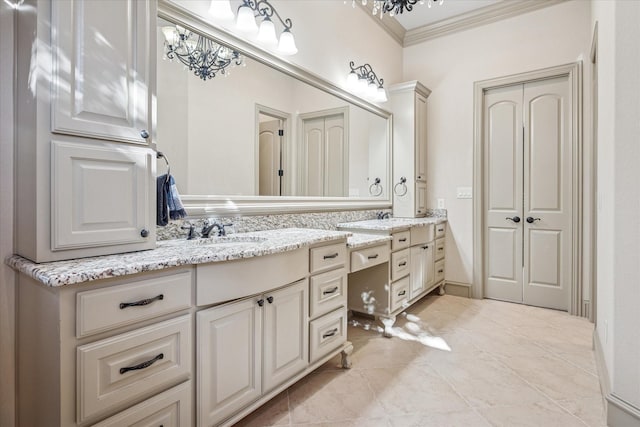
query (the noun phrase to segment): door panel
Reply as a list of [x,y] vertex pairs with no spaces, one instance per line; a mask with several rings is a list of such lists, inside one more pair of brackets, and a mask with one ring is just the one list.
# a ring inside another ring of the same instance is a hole
[[278,173],[281,167],[281,138],[278,133],[281,127],[279,119],[260,123],[259,138],[259,195],[280,196],[280,177]]
[[572,212],[573,161],[572,157],[571,92],[568,77],[525,84],[523,96],[525,124],[524,157],[524,216],[536,219],[532,224],[524,222],[525,229],[524,248],[524,303],[568,311],[572,278],[572,245],[573,241]]
[[522,217],[522,161],[523,157],[522,142],[522,85],[488,91],[485,97],[484,132],[485,150],[485,184],[484,193],[486,210],[485,247],[485,297],[515,302],[522,302],[522,220],[515,222],[506,218]]
[[346,185],[348,178],[345,174],[347,161],[345,150],[344,117],[341,115],[325,119],[325,133],[326,137],[325,154],[325,169],[324,173],[325,179],[325,189],[324,196],[347,196],[347,189]]
[[305,120],[304,125],[304,165],[306,167],[302,174],[304,182],[304,195],[309,196],[322,196],[324,191],[324,180],[323,176],[324,166],[323,159],[324,119],[314,119],[312,120]]

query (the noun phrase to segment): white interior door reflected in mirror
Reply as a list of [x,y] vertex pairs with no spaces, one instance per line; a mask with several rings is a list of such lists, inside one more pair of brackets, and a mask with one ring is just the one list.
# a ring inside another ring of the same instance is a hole
[[264,196],[278,196],[282,195],[282,179],[284,172],[282,162],[283,136],[283,131],[282,120],[260,114],[259,131],[259,195]]

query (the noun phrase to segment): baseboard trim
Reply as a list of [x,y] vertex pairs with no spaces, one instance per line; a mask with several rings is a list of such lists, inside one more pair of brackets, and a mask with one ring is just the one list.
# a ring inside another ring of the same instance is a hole
[[472,285],[467,283],[458,282],[452,281],[445,281],[444,288],[445,294],[469,298],[471,298],[472,294]]
[[606,412],[607,425],[611,427],[640,427],[640,409],[615,395],[611,390],[611,386],[609,374],[604,359],[603,348],[598,335],[597,330],[594,329],[593,336],[593,345],[597,370],[599,378],[603,401]]

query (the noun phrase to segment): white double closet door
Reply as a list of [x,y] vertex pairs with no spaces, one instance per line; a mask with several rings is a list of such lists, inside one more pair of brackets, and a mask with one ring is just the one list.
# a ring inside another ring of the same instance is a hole
[[539,81],[493,89],[486,92],[483,112],[484,128],[484,254],[485,272],[484,295],[489,298],[563,310],[569,310],[572,278],[572,247],[573,243],[572,210],[573,149],[572,144],[572,104],[571,87],[567,76]]

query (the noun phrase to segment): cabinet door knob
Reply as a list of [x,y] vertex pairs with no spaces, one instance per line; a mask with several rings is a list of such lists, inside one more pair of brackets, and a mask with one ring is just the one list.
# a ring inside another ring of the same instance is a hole
[[140,131],[140,136],[144,139],[145,139],[149,138],[149,134],[148,131],[143,129],[143,130]]
[[273,303],[274,299],[273,296],[269,296],[268,298],[267,296],[267,301],[269,304]]
[[148,237],[149,233],[149,231],[147,229],[143,228],[140,232],[141,237],[145,238]]
[[257,304],[261,307],[265,306],[264,305],[264,301],[265,303],[264,299],[261,299],[257,301]]

